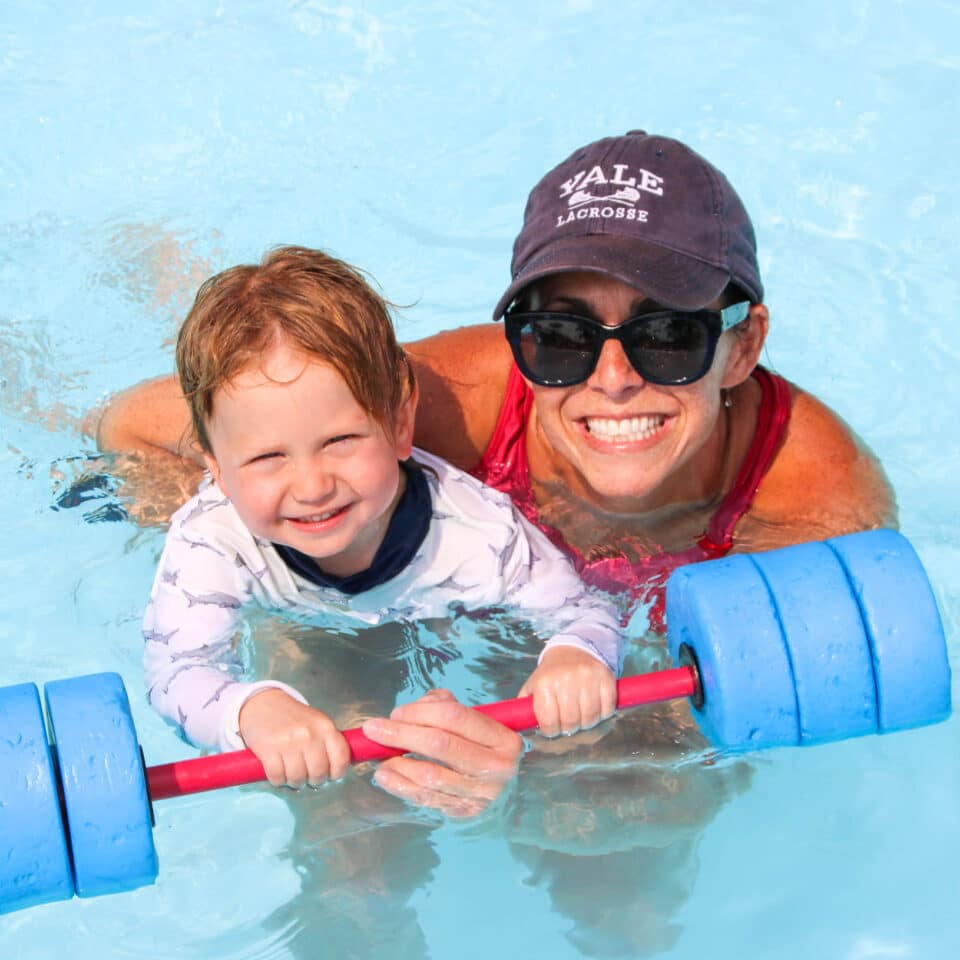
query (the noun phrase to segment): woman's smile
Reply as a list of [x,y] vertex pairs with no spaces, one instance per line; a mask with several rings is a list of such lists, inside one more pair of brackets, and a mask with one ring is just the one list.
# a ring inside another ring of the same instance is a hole
[[657,436],[663,430],[668,418],[662,414],[615,418],[595,416],[587,416],[580,420],[589,436],[605,444],[619,448],[643,443]]

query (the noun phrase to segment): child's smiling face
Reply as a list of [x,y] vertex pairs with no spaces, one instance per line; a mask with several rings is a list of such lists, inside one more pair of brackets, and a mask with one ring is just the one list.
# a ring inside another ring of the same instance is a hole
[[333,367],[280,342],[271,347],[256,367],[250,367],[217,391],[207,429],[213,452],[205,457],[209,468],[250,531],[262,539],[290,546],[313,558],[324,572],[341,577],[361,572],[370,566],[404,488],[404,475],[398,463],[411,455],[416,397],[410,397],[400,405],[392,432],[376,421],[359,405],[342,377]]

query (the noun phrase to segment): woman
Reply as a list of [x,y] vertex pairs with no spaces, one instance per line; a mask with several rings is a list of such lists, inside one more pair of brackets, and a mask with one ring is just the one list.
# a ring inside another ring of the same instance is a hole
[[[881,468],[841,419],[816,398],[757,366],[768,328],[752,223],[725,176],[681,142],[636,131],[588,144],[547,174],[531,192],[513,256],[511,282],[494,311],[494,323],[441,333],[407,348],[421,388],[415,443],[511,493],[524,512],[574,555],[585,579],[652,606],[656,625],[663,580],[674,566],[738,551],[760,550],[896,523],[895,499]],[[439,691],[364,726],[368,736],[438,762],[401,757],[381,765],[376,776],[381,786],[406,800],[466,814],[481,808],[515,772],[522,746],[515,735]],[[151,474],[161,458],[198,458],[188,432],[188,410],[171,377],[135,387],[110,403],[95,429],[101,449],[148,452]]]

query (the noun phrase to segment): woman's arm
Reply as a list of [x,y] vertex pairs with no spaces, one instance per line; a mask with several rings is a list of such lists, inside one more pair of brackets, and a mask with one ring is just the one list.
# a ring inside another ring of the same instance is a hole
[[[443,332],[405,346],[420,385],[415,444],[468,470],[477,465],[494,430],[510,369],[510,352],[501,325],[492,323]],[[135,385],[114,395],[106,405],[87,416],[85,428],[103,451],[139,452],[165,460],[164,454],[203,464],[193,434],[187,405],[175,376],[164,376]]]
[[505,392],[512,361],[501,324],[489,323],[442,332],[420,341],[404,345],[419,382],[420,395],[415,428],[416,445],[449,461],[467,472],[477,466],[492,436]]
[[104,451],[142,452],[149,454],[166,453],[202,464],[201,453],[194,440],[188,407],[175,376],[169,375],[141,382],[113,395],[105,405],[89,414],[85,423],[85,430],[96,439],[99,448]]

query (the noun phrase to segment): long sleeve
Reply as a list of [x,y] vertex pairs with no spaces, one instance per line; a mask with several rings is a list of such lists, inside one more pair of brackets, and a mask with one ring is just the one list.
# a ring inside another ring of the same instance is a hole
[[430,468],[432,516],[427,537],[407,567],[394,577],[361,593],[347,596],[332,587],[315,584],[290,571],[272,544],[261,542],[244,527],[231,503],[213,483],[174,514],[144,619],[144,666],[150,704],[197,746],[230,750],[243,746],[238,729],[240,708],[251,695],[266,687],[278,687],[304,702],[295,689],[272,681],[246,682],[244,613],[250,604],[329,617],[338,616],[371,625],[393,620],[414,620],[447,615],[458,606],[474,609],[501,606],[527,621],[545,641],[545,650],[560,645],[579,647],[619,674],[624,644],[614,605],[582,584],[570,560],[512,506],[508,498],[443,462],[423,454]]
[[529,619],[534,627],[547,637],[541,656],[555,646],[572,646],[580,648],[605,664],[619,677],[625,651],[623,634],[613,604],[583,584],[570,561],[543,533],[514,510],[518,529],[518,536],[513,548],[503,559],[507,592],[505,602]]
[[211,488],[190,502],[175,515],[159,564],[143,623],[145,678],[149,703],[195,745],[215,749],[238,749],[244,745],[239,733],[239,711],[253,693],[268,687],[280,687],[303,702],[301,694],[286,685],[269,681],[253,683],[242,681],[245,670],[242,641],[245,629],[242,614],[258,587],[255,572],[239,552],[231,556],[227,546],[190,530],[189,518],[204,510],[219,509],[227,502]]
[[613,602],[582,583],[570,559],[519,512],[506,494],[495,490],[434,457],[417,450],[417,456],[432,470],[434,491],[433,525],[418,571],[420,583],[439,601],[475,609],[501,605],[525,620],[545,639],[545,650],[560,645],[579,647],[619,674],[626,645]]

